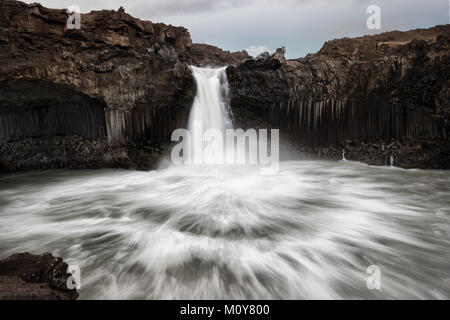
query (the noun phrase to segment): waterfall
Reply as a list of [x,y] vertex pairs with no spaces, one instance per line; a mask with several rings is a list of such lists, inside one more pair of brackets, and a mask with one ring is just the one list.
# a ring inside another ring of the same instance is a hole
[[[231,111],[229,105],[229,90],[226,72],[226,67],[218,68],[201,68],[192,66],[190,67],[196,82],[196,86],[197,90],[189,118],[188,128],[193,137],[192,144],[194,152],[194,158],[201,159],[204,148],[211,147],[216,150],[224,148],[220,140],[213,140],[207,145],[203,145],[202,137],[204,132],[211,129],[218,130],[223,137],[226,129],[232,129]],[[211,155],[207,161],[215,163],[220,162],[223,158],[223,154],[220,155],[221,159],[217,159],[218,153]],[[211,144],[217,144],[212,147]]]
[[[259,165],[261,174],[266,175],[274,174],[279,168],[279,129],[249,129],[245,131],[241,129],[233,130],[231,111],[229,101],[229,90],[225,67],[219,68],[201,68],[190,66],[191,70],[196,82],[197,89],[189,118],[188,129],[177,129],[172,133],[171,140],[180,142],[172,148],[171,159],[175,165],[186,164],[216,164],[239,165]],[[268,136],[270,130],[270,142]]]
[[390,166],[393,167],[394,165],[394,158],[392,154],[390,156]]

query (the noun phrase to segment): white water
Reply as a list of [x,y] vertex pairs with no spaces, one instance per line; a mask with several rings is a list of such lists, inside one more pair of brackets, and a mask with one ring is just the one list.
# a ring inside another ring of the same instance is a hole
[[[195,79],[197,91],[194,100],[189,119],[188,129],[195,135],[195,122],[201,122],[203,125],[203,131],[210,129],[217,129],[223,132],[227,129],[232,127],[229,104],[227,100],[229,92],[227,79],[225,71],[227,67],[219,68],[202,68],[191,66],[191,70]],[[201,131],[200,137],[203,133]]]
[[[396,168],[372,167],[352,162],[298,161],[281,162],[278,174],[264,177],[256,166],[176,166],[149,172],[118,170],[77,171],[61,170],[0,176],[0,257],[23,251],[38,253],[49,251],[81,267],[82,284],[81,298],[155,299],[182,298],[188,299],[259,298],[332,298],[450,298],[450,177],[446,171],[405,170]],[[205,79],[204,84],[210,86],[207,93],[201,87],[190,119],[203,119],[209,127],[220,126],[217,119],[226,119],[225,104],[219,104],[221,110],[203,110],[203,101],[224,101],[213,92],[220,87],[222,71],[200,71],[214,75]],[[375,264],[381,268],[381,291],[366,288],[367,267]]]

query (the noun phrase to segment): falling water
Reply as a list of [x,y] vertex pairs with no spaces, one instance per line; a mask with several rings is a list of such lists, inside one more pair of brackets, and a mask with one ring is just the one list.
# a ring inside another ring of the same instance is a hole
[[[173,166],[149,172],[118,170],[81,171],[57,170],[0,176],[0,257],[23,251],[35,253],[50,252],[81,268],[81,299],[109,298],[116,299],[271,299],[328,298],[335,299],[372,298],[391,299],[450,298],[450,176],[444,171],[404,170],[399,168],[373,167],[350,161],[336,162],[296,160],[282,163],[276,176],[262,176],[258,168],[247,166]],[[224,129],[231,126],[226,100],[227,89],[224,69],[203,69],[191,67],[197,83],[197,93],[188,125],[194,129],[194,121],[201,121],[205,128]],[[377,265],[381,271],[381,290],[370,290],[367,286],[367,267]]]
[[[197,91],[190,114],[188,126],[192,139],[192,145],[193,159],[194,163],[221,163],[224,161],[223,146],[223,141],[214,140],[207,143],[203,140],[203,135],[206,131],[211,129],[218,130],[221,137],[225,136],[225,130],[232,128],[231,114],[228,101],[228,91],[229,91],[225,68],[201,68],[190,66],[196,82]],[[210,150],[216,150],[211,154],[204,155],[205,148],[211,144],[214,144]],[[221,152],[217,152],[217,148],[221,148]]]
[[390,156],[390,166],[393,167],[394,165],[394,158],[392,154]]
[[345,154],[345,149],[343,149],[342,152],[342,161],[346,161]]

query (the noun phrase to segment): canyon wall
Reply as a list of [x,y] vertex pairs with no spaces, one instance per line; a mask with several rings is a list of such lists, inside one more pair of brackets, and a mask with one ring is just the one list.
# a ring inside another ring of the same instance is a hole
[[290,139],[306,149],[330,158],[341,158],[343,149],[348,152],[348,158],[383,165],[392,154],[399,165],[406,167],[450,167],[449,126],[450,94],[450,24],[427,29],[404,32],[390,32],[377,35],[351,39],[346,38],[327,42],[320,51],[300,59],[288,60],[284,59],[284,49],[278,49],[274,55],[263,54],[256,58],[227,69],[232,95],[233,113],[239,117],[243,110],[247,118],[260,117],[271,126],[280,128]]

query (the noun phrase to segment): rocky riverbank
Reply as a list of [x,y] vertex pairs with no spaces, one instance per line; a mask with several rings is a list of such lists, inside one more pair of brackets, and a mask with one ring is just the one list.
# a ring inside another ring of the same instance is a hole
[[450,150],[448,141],[442,140],[438,140],[430,141],[426,140],[420,141],[394,141],[388,143],[381,141],[371,142],[349,141],[343,146],[315,147],[299,146],[300,150],[308,153],[315,154],[319,159],[338,160],[345,159],[351,161],[357,161],[378,166],[395,166],[405,168],[436,169],[450,169]]
[[74,300],[78,298],[78,294],[76,289],[67,289],[67,282],[70,276],[67,272],[68,265],[60,258],[54,257],[49,253],[45,253],[41,255],[33,255],[29,253],[15,253],[9,257],[0,260],[0,300]]
[[195,92],[195,85],[188,68],[190,64],[203,65],[233,65],[249,57],[245,51],[233,53],[205,44],[193,44],[189,33],[185,28],[139,20],[126,13],[123,9],[95,11],[81,15],[81,29],[71,30],[66,28],[67,13],[65,9],[48,9],[36,3],[30,4],[12,0],[0,1],[0,62],[0,114],[0,171],[57,168],[92,168],[115,167],[149,169],[156,167],[162,146],[169,142],[171,133],[174,129],[185,126]]

